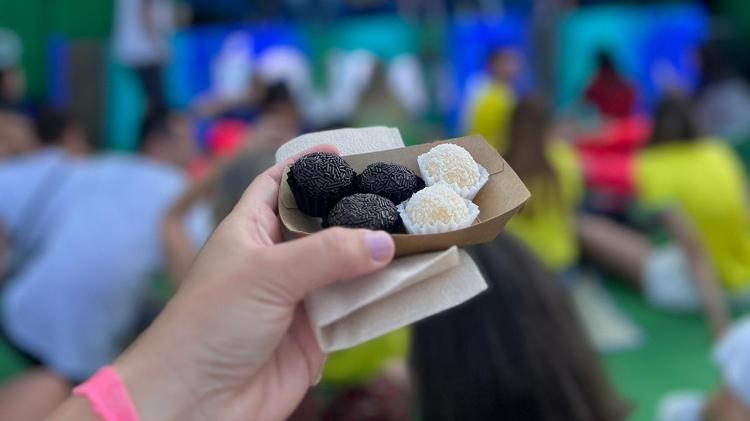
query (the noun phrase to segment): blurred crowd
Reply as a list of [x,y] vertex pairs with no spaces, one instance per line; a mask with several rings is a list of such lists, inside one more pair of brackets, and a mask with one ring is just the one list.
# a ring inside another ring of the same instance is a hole
[[493,44],[460,99],[457,128],[451,129],[446,117],[433,118],[440,92],[430,92],[421,57],[407,53],[387,61],[365,50],[330,55],[325,65],[326,90],[315,85],[313,65],[297,50],[278,46],[255,58],[247,55],[247,39],[238,33],[227,37],[210,68],[211,87],[178,110],[169,101],[164,75],[172,57],[171,37],[189,6],[192,25],[262,18],[302,19],[313,15],[325,22],[350,14],[397,13],[412,17],[451,16],[461,11],[501,14],[507,9],[556,14],[578,7],[577,2],[483,1],[313,1],[257,2],[192,0],[178,8],[168,0],[117,0],[110,43],[113,59],[131,73],[144,97],[136,145],[128,154],[106,150],[68,109],[26,95],[22,40],[11,29],[0,31],[0,336],[29,368],[0,387],[0,419],[40,419],[68,395],[70,389],[117,356],[158,313],[171,289],[178,288],[203,243],[236,203],[251,180],[274,162],[274,151],[286,141],[310,131],[383,125],[399,128],[408,145],[448,137],[451,132],[483,135],[532,191],[532,198],[494,243],[468,248],[490,285],[489,291],[464,305],[355,348],[330,355],[321,381],[292,416],[296,420],[486,420],[625,420],[633,408],[610,383],[594,346],[595,336],[571,293],[590,274],[622,281],[638,292],[645,304],[666,312],[704,316],[716,342],[715,359],[723,380],[709,396],[675,394],[666,398],[654,420],[750,420],[750,323],[731,316],[750,309],[750,223],[747,166],[741,149],[750,141],[750,85],[725,42],[707,39],[691,53],[701,81],[692,87],[667,63],[652,75],[658,92],[654,104],[644,105],[642,86],[628,77],[616,52],[603,46],[590,58],[597,65],[575,103],[560,106],[540,73],[535,87],[523,81],[548,59],[541,43],[534,61],[514,44]]

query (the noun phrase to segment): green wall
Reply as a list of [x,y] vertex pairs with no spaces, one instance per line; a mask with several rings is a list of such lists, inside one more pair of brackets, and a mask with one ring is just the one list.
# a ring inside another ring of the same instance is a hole
[[46,75],[45,53],[48,37],[53,36],[62,36],[70,38],[105,38],[109,35],[114,0],[0,0],[0,26],[10,28],[18,33],[24,44],[23,64],[27,74],[30,96],[39,97],[44,94]]

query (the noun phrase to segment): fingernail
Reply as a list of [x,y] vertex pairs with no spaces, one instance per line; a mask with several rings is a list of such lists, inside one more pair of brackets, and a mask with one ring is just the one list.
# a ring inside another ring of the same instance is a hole
[[393,253],[394,244],[390,235],[383,231],[376,231],[372,232],[368,232],[365,236],[365,241],[372,259],[376,261],[383,261],[388,259]]

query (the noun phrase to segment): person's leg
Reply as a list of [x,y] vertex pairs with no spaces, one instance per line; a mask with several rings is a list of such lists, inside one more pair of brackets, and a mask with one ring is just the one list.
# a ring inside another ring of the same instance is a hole
[[48,415],[67,398],[70,392],[71,386],[66,380],[48,370],[41,368],[36,368],[6,383],[0,387],[0,420],[33,421],[43,419]]
[[652,250],[651,244],[645,236],[633,230],[602,217],[587,215],[577,217],[577,231],[583,253],[597,265],[622,277],[638,289],[642,289],[643,283],[643,272]]

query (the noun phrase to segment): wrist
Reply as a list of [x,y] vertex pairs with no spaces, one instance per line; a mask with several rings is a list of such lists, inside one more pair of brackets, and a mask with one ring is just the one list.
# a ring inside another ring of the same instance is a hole
[[187,412],[192,401],[190,389],[175,369],[171,360],[156,353],[142,351],[141,346],[137,344],[115,361],[113,365],[122,379],[129,395],[141,419],[145,421],[178,419],[179,415]]

